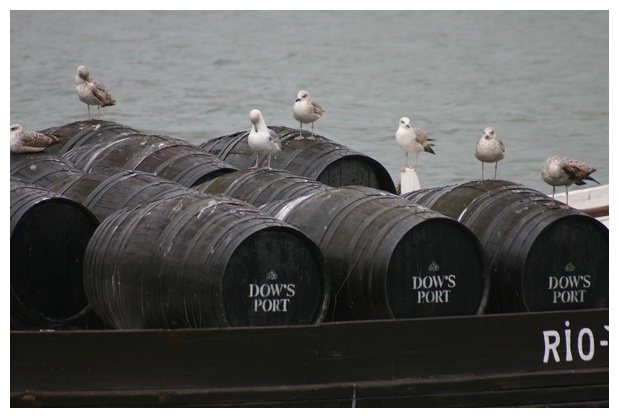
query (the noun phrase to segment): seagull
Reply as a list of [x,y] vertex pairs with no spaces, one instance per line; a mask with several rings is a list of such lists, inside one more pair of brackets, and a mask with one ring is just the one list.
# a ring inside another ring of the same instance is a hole
[[281,140],[276,132],[268,128],[261,112],[257,109],[253,109],[249,114],[249,118],[252,126],[248,136],[248,143],[251,149],[257,153],[256,164],[249,169],[259,168],[258,167],[259,156],[265,154],[269,155],[267,168],[270,169],[271,155],[281,150]]
[[583,180],[589,180],[601,184],[590,176],[596,169],[580,161],[565,157],[555,155],[548,158],[542,167],[541,172],[542,179],[548,184],[553,187],[552,204],[555,204],[554,196],[555,196],[555,186],[565,186],[566,190],[566,204],[568,204],[568,187],[573,184],[581,185],[587,184]]
[[35,153],[43,151],[47,147],[60,142],[59,138],[51,134],[48,134],[31,131],[24,131],[20,124],[14,124],[10,126],[10,150],[14,153]]
[[403,173],[408,166],[408,153],[412,152],[416,153],[416,160],[415,165],[413,168],[416,172],[419,153],[423,151],[435,154],[434,150],[431,148],[435,145],[429,142],[434,140],[427,137],[426,133],[418,128],[411,127],[409,117],[402,117],[399,122],[399,126],[395,134],[396,141],[400,148],[404,150],[406,154],[405,166],[401,170]]
[[486,127],[480,139],[478,140],[475,153],[475,157],[482,162],[482,180],[484,180],[484,163],[495,163],[495,170],[494,179],[496,179],[496,175],[498,162],[504,158],[505,154],[505,147],[503,141],[497,137],[494,128],[490,127]]
[[314,122],[319,119],[324,112],[320,104],[310,97],[308,91],[302,90],[297,93],[297,98],[293,106],[293,115],[296,120],[300,122],[300,131],[299,135],[293,139],[300,140],[304,138],[302,134],[302,125],[304,124],[311,123],[312,129],[311,136],[307,137],[308,140],[315,140],[314,133]]
[[88,69],[84,66],[78,66],[75,78],[75,85],[78,97],[83,102],[88,105],[88,118],[91,119],[90,112],[90,106],[97,106],[100,120],[100,108],[103,107],[115,105],[115,101],[106,87],[97,80],[90,77]]

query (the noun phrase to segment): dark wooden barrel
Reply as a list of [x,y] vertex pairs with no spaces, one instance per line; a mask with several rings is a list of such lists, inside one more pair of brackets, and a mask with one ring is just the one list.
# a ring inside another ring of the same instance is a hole
[[123,329],[307,325],[320,322],[325,314],[328,303],[330,285],[324,258],[316,245],[298,229],[266,215],[245,202],[221,196],[208,196],[196,192],[117,211],[102,222],[88,245],[85,258],[85,287],[94,311],[110,326]]
[[45,152],[58,155],[62,155],[74,148],[86,145],[90,145],[105,142],[113,142],[127,136],[136,134],[140,134],[140,132],[128,126],[111,121],[99,120],[84,120],[70,123],[62,126],[49,128],[41,131],[45,133],[50,133],[55,135],[62,139],[62,142],[46,148]]
[[557,205],[549,207],[550,199],[545,194],[519,184],[498,180],[488,181],[476,181],[463,184],[416,191],[403,195],[407,200],[441,212],[458,220],[468,227],[478,237],[486,252],[492,278],[492,289],[487,312],[508,312],[564,310],[608,308],[609,298],[609,231],[602,223],[578,210]]
[[325,256],[332,282],[332,302],[326,320],[413,318],[476,314],[483,313],[487,302],[489,279],[482,247],[476,237],[463,225],[439,213],[411,203],[395,195],[364,187],[350,186],[299,197],[262,206],[261,210],[299,228],[317,243]]
[[99,222],[88,210],[78,203],[42,188],[11,179],[10,193],[11,203],[10,273],[11,291],[11,329],[24,329],[53,328],[71,324],[78,321],[91,311],[83,286],[83,260],[86,247]]
[[224,173],[236,170],[236,168],[198,147],[178,139],[155,135],[146,135],[137,133],[120,138],[113,141],[103,141],[73,148],[62,156],[85,171],[95,170],[110,167],[123,167],[127,169],[151,173],[163,178],[174,181],[188,187],[193,186]]
[[153,174],[114,167],[88,173],[66,185],[57,193],[81,203],[86,207],[101,221],[120,209],[135,206],[144,203],[191,193],[202,194],[173,181],[164,179]]
[[262,168],[255,170],[243,170],[227,173],[194,187],[195,189],[207,194],[224,195],[245,201],[257,207],[269,203],[331,189],[331,187],[317,181],[282,170],[270,170]]
[[[335,187],[354,185],[364,186],[395,193],[396,189],[392,179],[387,170],[378,162],[368,156],[351,149],[343,145],[318,135],[314,141],[304,140],[297,141],[292,138],[298,135],[298,129],[294,129],[280,126],[269,127],[277,132],[282,141],[282,150],[272,156],[271,167],[284,170]],[[230,135],[212,139],[200,145],[204,149],[240,169],[245,169],[253,165],[256,160],[256,156],[247,143],[248,130]],[[263,157],[260,164],[264,164],[267,157]]]
[[85,172],[73,164],[65,159],[57,156],[44,153],[36,153],[20,154],[10,153],[11,173],[11,177],[18,179],[26,183],[34,185],[54,191],[71,181],[82,176]]

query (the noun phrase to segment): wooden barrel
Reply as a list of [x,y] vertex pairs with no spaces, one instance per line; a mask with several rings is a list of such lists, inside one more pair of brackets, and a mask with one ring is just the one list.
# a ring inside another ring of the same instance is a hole
[[242,200],[258,207],[265,204],[327,190],[332,189],[322,183],[282,170],[270,170],[262,168],[255,170],[240,170],[224,174],[216,178],[203,183],[193,188],[207,194],[220,194]]
[[11,177],[18,179],[26,183],[34,185],[54,191],[71,181],[82,176],[85,172],[73,164],[65,159],[57,156],[44,153],[36,153],[20,154],[10,153],[11,173]]
[[60,138],[62,138],[62,142],[46,148],[45,152],[59,155],[63,155],[73,148],[105,142],[113,142],[127,136],[136,134],[140,134],[140,132],[128,126],[111,121],[99,120],[84,120],[70,123],[62,126],[49,128],[42,131],[42,132],[56,135]]
[[173,181],[167,180],[153,174],[114,167],[88,173],[65,185],[58,193],[82,204],[90,210],[101,222],[113,213],[123,208],[135,206],[144,203],[190,193],[202,194]]
[[85,288],[94,310],[110,326],[123,329],[306,325],[320,322],[324,316],[328,302],[330,285],[324,258],[316,245],[298,229],[266,215],[247,203],[226,197],[199,195],[195,192],[118,211],[102,222],[87,247],[85,259]]
[[11,329],[24,329],[53,328],[74,323],[87,315],[90,309],[83,285],[83,260],[86,247],[98,224],[97,220],[88,210],[78,203],[41,188],[11,178],[10,194],[11,202],[10,274],[11,290]]
[[236,170],[237,169],[200,148],[178,139],[155,135],[147,135],[136,133],[111,141],[103,141],[73,148],[62,156],[85,171],[95,170],[110,167],[122,167],[126,169],[151,173],[163,178],[174,181],[188,187],[196,185],[221,174]]
[[[284,170],[335,187],[354,185],[364,186],[395,193],[396,188],[388,172],[380,163],[366,155],[353,150],[343,145],[318,135],[314,141],[306,140],[297,141],[292,138],[298,135],[298,130],[281,126],[269,127],[277,132],[282,141],[282,150],[272,156],[271,167]],[[246,169],[255,163],[256,156],[247,143],[248,130],[230,135],[212,139],[199,146],[240,169]],[[264,165],[266,156],[259,162]]]
[[415,191],[402,196],[408,200],[441,212],[458,220],[475,233],[484,247],[492,278],[491,295],[488,306],[488,312],[542,311],[608,308],[609,298],[609,233],[607,228],[597,220],[577,210],[558,205],[549,206],[550,200],[545,194],[518,184],[505,181],[476,181],[458,185]]
[[489,279],[482,247],[476,237],[463,225],[439,213],[411,203],[395,195],[364,187],[350,186],[299,197],[262,206],[261,210],[297,227],[317,243],[325,256],[332,281],[332,302],[326,320],[411,318],[476,314],[483,313],[487,302]]

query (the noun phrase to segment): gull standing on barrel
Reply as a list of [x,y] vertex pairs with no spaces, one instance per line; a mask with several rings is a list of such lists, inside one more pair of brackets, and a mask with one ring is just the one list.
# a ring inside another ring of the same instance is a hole
[[395,135],[396,141],[400,148],[404,150],[406,155],[405,164],[401,169],[403,173],[408,166],[408,153],[412,152],[416,153],[416,161],[413,167],[414,171],[417,171],[417,166],[419,153],[423,151],[435,154],[434,150],[431,148],[435,145],[429,142],[434,140],[427,137],[425,132],[418,128],[411,127],[410,120],[408,117],[402,117],[399,122],[399,126]]
[[484,163],[495,163],[495,167],[494,180],[496,177],[498,162],[504,158],[505,154],[505,147],[503,141],[497,137],[494,128],[490,127],[486,127],[481,137],[478,141],[476,146],[475,157],[482,162],[482,180],[484,180]]
[[84,66],[78,66],[75,78],[75,84],[78,98],[88,106],[88,118],[91,119],[90,112],[90,106],[97,106],[99,118],[100,120],[100,108],[103,107],[115,105],[116,103],[108,89],[101,83],[95,79],[91,78],[88,69]]
[[304,124],[311,123],[312,129],[312,134],[306,139],[311,140],[315,140],[314,133],[314,122],[319,119],[324,112],[320,104],[310,97],[308,91],[302,90],[298,92],[297,98],[293,106],[293,115],[296,120],[300,122],[300,132],[298,136],[293,139],[300,140],[304,138],[302,134],[302,125]]
[[281,140],[276,132],[268,128],[261,112],[257,109],[253,109],[249,115],[250,122],[253,124],[248,136],[248,143],[251,149],[257,153],[256,164],[249,169],[258,168],[259,155],[268,155],[268,163],[267,168],[271,170],[270,163],[272,154],[273,154],[281,150]]
[[53,135],[31,131],[24,131],[21,125],[17,124],[10,125],[10,150],[14,153],[35,153],[43,151],[47,147],[60,142],[60,139]]
[[580,185],[586,184],[583,180],[589,180],[601,184],[590,176],[596,169],[580,161],[555,155],[548,158],[542,167],[541,172],[542,179],[548,184],[553,187],[552,204],[555,204],[554,196],[555,196],[555,186],[565,186],[566,192],[566,204],[569,205],[568,194],[568,187],[573,184]]

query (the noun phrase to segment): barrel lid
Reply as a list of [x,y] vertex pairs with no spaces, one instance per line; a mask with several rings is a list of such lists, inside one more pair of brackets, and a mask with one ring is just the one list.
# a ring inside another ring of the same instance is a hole
[[68,324],[85,316],[90,310],[83,286],[83,274],[82,265],[85,248],[99,223],[92,213],[77,202],[39,188],[28,186],[21,186],[12,182],[11,197],[11,307],[12,325],[21,328],[49,328]]
[[609,230],[602,223],[587,215],[571,214],[557,219],[547,225],[536,235],[533,243],[524,243],[518,258],[523,259],[522,276],[520,283],[521,301],[524,311],[540,311],[609,308]]

